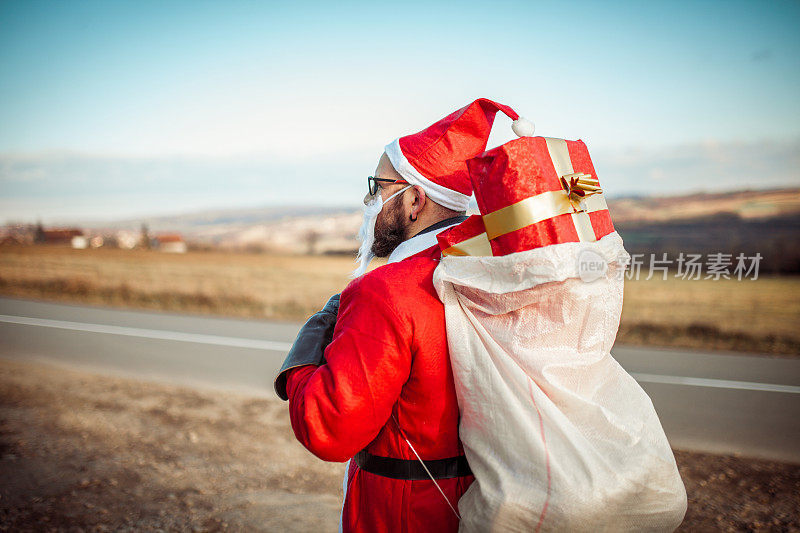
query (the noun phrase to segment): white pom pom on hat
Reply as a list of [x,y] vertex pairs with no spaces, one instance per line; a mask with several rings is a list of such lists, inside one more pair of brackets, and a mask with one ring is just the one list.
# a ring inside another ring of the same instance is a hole
[[534,135],[535,127],[534,123],[530,121],[525,118],[520,116],[520,117],[512,122],[512,129],[515,134],[519,137],[531,137]]

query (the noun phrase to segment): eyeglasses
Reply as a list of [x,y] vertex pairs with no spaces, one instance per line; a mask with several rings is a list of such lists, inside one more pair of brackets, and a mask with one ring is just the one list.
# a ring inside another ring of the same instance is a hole
[[379,182],[385,182],[393,184],[408,184],[408,182],[404,180],[400,179],[395,180],[391,179],[381,178],[377,178],[369,175],[368,180],[368,188],[370,196],[374,196],[378,191],[380,187]]

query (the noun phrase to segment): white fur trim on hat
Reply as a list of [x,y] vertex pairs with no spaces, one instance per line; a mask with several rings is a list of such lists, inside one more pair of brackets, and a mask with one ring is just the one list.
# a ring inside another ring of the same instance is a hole
[[423,176],[417,169],[413,167],[402,152],[399,143],[399,138],[385,146],[385,151],[390,161],[397,172],[407,181],[413,185],[418,185],[422,187],[428,197],[434,202],[454,211],[465,211],[469,204],[470,196],[461,193],[443,186],[432,181]]

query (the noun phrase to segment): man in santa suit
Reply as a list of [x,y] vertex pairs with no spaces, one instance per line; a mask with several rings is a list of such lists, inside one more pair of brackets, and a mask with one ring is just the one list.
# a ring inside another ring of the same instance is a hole
[[[343,531],[445,532],[458,530],[457,502],[473,480],[458,434],[459,412],[449,358],[443,307],[432,284],[432,276],[441,255],[436,239],[438,233],[466,219],[465,215],[472,189],[464,161],[484,151],[497,110],[511,117],[517,135],[532,135],[532,126],[508,107],[480,98],[416,134],[402,137],[387,145],[369,184],[357,277],[304,324],[275,381],[276,394],[289,401],[291,423],[297,439],[316,456],[326,461],[349,462],[344,483],[345,492],[340,526]],[[388,257],[388,264],[364,274],[371,256]]]

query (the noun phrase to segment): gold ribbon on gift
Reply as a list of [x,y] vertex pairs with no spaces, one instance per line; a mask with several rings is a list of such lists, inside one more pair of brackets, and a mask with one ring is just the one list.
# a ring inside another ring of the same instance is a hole
[[491,246],[485,232],[476,236],[464,240],[450,247],[443,251],[443,255],[470,256],[493,256]]
[[580,241],[592,242],[596,240],[588,214],[590,212],[608,209],[597,179],[588,174],[574,172],[568,151],[566,142],[562,139],[545,138],[550,156],[562,186],[561,190],[544,192],[482,216],[489,240],[539,222],[565,214],[571,214]]
[[550,156],[562,186],[561,190],[544,192],[482,216],[486,232],[461,242],[444,251],[442,255],[455,255],[488,256],[492,255],[489,240],[545,220],[565,214],[571,214],[580,242],[594,242],[596,238],[588,213],[608,209],[598,179],[588,174],[575,172],[570,159],[566,141],[562,139],[545,138]]

